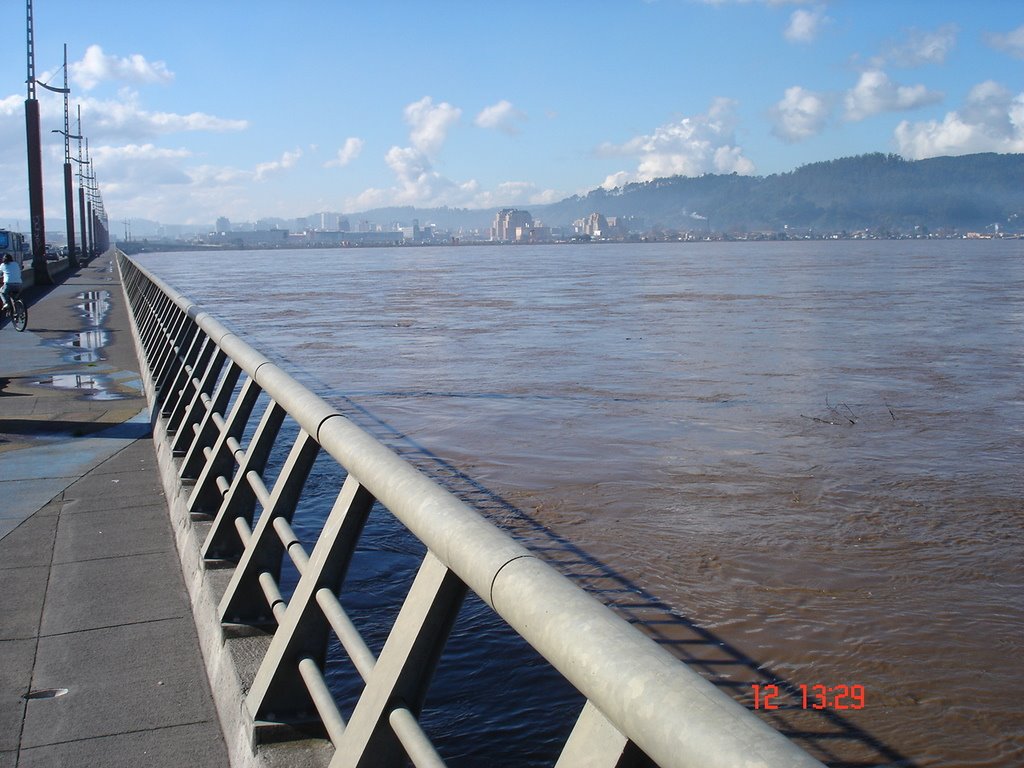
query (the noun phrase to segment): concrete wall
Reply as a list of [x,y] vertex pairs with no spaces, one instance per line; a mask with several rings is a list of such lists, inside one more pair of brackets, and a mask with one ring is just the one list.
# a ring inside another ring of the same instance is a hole
[[[54,261],[48,261],[47,266],[48,272],[52,279],[70,269],[70,261],[67,257]],[[23,266],[22,273],[23,287],[27,288],[36,285],[34,270],[31,266],[27,266],[32,262],[26,261]]]

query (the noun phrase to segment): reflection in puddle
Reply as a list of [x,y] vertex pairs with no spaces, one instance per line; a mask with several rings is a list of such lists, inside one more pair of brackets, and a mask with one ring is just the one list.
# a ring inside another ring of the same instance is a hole
[[109,345],[109,335],[106,330],[97,328],[78,332],[66,345],[82,351],[72,354],[72,360],[83,362],[96,362],[102,359],[98,351]]
[[39,384],[52,386],[59,389],[72,390],[80,390],[89,400],[114,400],[123,399],[126,395],[112,391],[114,383],[108,376],[84,374],[56,374],[46,379],[40,380]]
[[87,321],[94,326],[100,326],[110,311],[110,291],[87,291],[79,294],[78,298],[82,299],[84,303],[76,305],[82,312]]
[[111,309],[110,292],[105,290],[98,291],[85,291],[76,296],[81,302],[76,305],[85,323],[85,329],[71,335],[60,344],[72,350],[65,358],[70,361],[88,363],[96,363],[106,359],[99,352],[110,344],[110,334],[102,326]]

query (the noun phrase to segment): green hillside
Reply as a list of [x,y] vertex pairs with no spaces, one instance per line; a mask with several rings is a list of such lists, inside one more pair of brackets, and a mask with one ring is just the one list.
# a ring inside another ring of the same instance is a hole
[[596,211],[608,216],[634,216],[643,218],[647,225],[684,229],[708,228],[716,231],[806,229],[833,231],[853,231],[867,228],[906,231],[919,226],[930,230],[949,229],[1019,228],[1024,220],[1024,154],[985,154],[907,161],[898,156],[878,153],[806,165],[792,172],[764,177],[709,175],[694,178],[678,176],[631,184],[612,190],[597,189],[584,196],[575,196],[555,204],[530,208],[534,216],[554,225],[567,223]]

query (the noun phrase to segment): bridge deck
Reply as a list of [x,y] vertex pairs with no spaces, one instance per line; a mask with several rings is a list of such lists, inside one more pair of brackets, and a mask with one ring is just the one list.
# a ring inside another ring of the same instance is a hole
[[[29,330],[19,335],[5,320],[0,326],[0,580],[0,768],[36,766],[225,766],[229,761],[209,689],[158,474],[144,397],[138,387],[138,367],[118,279],[108,257],[102,257],[47,292],[29,293]],[[65,695],[49,696],[51,690],[68,689]]]

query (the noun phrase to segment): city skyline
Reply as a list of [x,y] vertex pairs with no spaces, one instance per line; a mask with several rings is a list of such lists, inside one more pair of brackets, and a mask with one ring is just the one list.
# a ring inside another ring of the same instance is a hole
[[[384,206],[495,208],[540,205],[598,188],[678,174],[730,173],[768,175],[822,160],[871,152],[895,152],[909,159],[980,152],[1024,152],[1024,8],[1002,2],[890,3],[661,0],[551,5],[528,2],[498,9],[464,3],[347,5],[313,2],[286,8],[268,2],[123,6],[104,0],[86,6],[40,0],[34,4],[37,79],[59,84],[63,43],[68,45],[72,108],[81,103],[83,127],[113,229],[121,219],[141,218],[175,224],[306,216],[322,210],[353,213]],[[0,222],[28,221],[24,128],[25,56],[23,35],[11,35],[0,65]],[[47,229],[63,216],[61,169],[64,139],[50,131],[63,126],[61,96],[41,91]],[[24,29],[25,4],[4,4],[0,17],[8,30]]]

